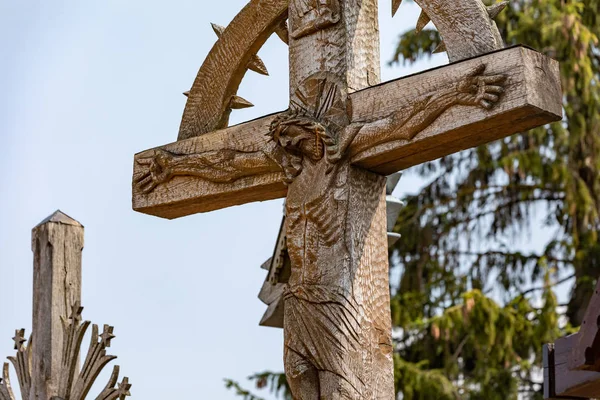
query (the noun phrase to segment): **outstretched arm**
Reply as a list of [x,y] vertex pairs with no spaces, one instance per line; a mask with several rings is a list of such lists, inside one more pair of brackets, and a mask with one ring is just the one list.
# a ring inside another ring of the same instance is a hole
[[434,122],[446,111],[450,108],[457,105],[474,106],[490,110],[499,100],[500,96],[504,91],[504,83],[507,78],[503,75],[484,75],[486,65],[480,65],[469,72],[458,82],[434,94],[420,99],[411,108],[400,110],[387,118],[370,123],[364,124],[356,136],[353,144],[357,152],[381,143],[397,140],[412,140],[416,135]]
[[147,172],[136,180],[136,185],[145,193],[150,193],[159,185],[167,182],[176,176],[195,176],[215,183],[229,183],[244,177],[282,171],[281,167],[270,157],[262,151],[250,152],[244,152],[236,150],[226,149],[195,154],[183,155],[177,155],[164,150],[158,149],[153,156],[137,160],[139,164],[148,168]]

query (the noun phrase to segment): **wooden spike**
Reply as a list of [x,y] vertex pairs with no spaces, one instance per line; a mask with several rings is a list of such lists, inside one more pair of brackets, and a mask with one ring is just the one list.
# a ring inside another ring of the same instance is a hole
[[436,48],[433,52],[434,54],[446,52],[447,50],[445,42],[442,41]]
[[422,10],[418,20],[417,25],[415,31],[418,35],[423,29],[431,20],[430,18],[425,11],[426,10]]
[[488,13],[491,19],[495,19],[498,15],[501,12],[506,8],[509,2],[507,1],[503,1],[501,2],[488,7],[487,8]]
[[402,0],[393,0],[392,3],[392,17],[394,17],[400,6],[402,2]]
[[183,92],[183,95],[187,97],[189,97],[190,93],[190,91],[185,91],[187,92]]
[[231,99],[229,105],[231,109],[242,109],[251,107],[255,106],[253,104],[239,96],[235,95],[231,97]]
[[220,38],[225,29],[226,28],[222,26],[214,23],[211,23],[212,28],[216,35]]
[[285,43],[289,45],[289,32],[288,25],[286,20],[282,20],[275,28],[275,32],[281,40]]
[[248,69],[249,69],[259,74],[268,76],[269,74],[267,69],[263,61],[256,55],[254,55],[250,60],[248,64]]

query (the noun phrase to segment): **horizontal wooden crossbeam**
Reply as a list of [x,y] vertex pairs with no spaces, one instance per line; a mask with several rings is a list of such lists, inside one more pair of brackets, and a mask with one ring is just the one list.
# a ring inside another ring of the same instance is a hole
[[[562,119],[561,89],[558,63],[534,50],[518,46],[403,78],[351,94],[352,123],[374,123],[389,116],[401,107],[408,107],[417,99],[443,89],[454,82],[467,71],[482,64],[486,65],[486,74],[501,74],[506,76],[505,92],[492,110],[463,106],[454,106],[411,140],[390,142],[371,147],[363,145],[360,133],[349,149],[354,165],[385,175],[465,149],[477,146],[554,121]],[[247,177],[228,183],[215,183],[189,176],[178,176],[147,194],[133,183],[133,208],[137,211],[170,219],[201,212],[206,212],[235,205],[284,197],[287,191],[283,173],[274,172],[256,176]],[[192,154],[229,149],[245,152],[259,151],[267,145],[268,139],[265,135],[276,114],[190,139],[173,143],[160,148],[175,154]],[[134,162],[134,181],[143,175],[144,169]],[[135,161],[154,155],[153,149],[136,154]]]
[[[175,177],[167,183],[158,187],[152,192],[147,194],[142,192],[135,182],[144,171],[136,160],[153,155],[153,149],[135,155],[133,194],[133,209],[140,212],[165,218],[172,219],[196,213],[205,212],[256,201],[262,201],[280,198],[286,196],[287,188],[283,183],[284,173],[273,173],[244,178],[231,183],[216,183],[193,177]],[[160,148],[178,154],[193,154],[203,152],[216,151],[226,148],[249,152],[259,150],[268,144],[265,133],[269,131],[270,124],[277,115],[269,116],[190,139],[179,141]]]
[[385,143],[353,156],[353,163],[371,170],[386,175],[466,149],[474,147],[548,123],[562,119],[561,87],[559,63],[527,47],[517,46],[403,78],[352,94],[354,121],[370,118],[374,119],[383,118],[411,99],[434,92],[455,82],[465,71],[483,63],[487,66],[486,73],[507,75],[504,95],[491,111],[478,108],[459,106],[451,108],[412,140]]

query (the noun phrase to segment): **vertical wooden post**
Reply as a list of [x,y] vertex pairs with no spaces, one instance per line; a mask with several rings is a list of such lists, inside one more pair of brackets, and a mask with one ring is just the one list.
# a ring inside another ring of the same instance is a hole
[[46,400],[58,395],[58,386],[61,369],[61,361],[64,337],[61,318],[67,319],[73,310],[81,305],[81,255],[84,243],[84,228],[80,223],[60,211],[56,211],[32,230],[32,250],[34,254],[33,300],[32,365],[32,386],[30,400]]

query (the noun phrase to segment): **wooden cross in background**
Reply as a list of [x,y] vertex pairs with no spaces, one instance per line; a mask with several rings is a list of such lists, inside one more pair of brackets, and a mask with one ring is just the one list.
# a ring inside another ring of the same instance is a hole
[[[133,183],[133,209],[169,219],[250,202],[286,197],[286,236],[292,271],[284,295],[285,369],[295,399],[394,399],[394,391],[385,205],[384,175],[560,119],[563,112],[558,64],[525,46],[499,50],[503,45],[492,17],[505,5],[487,8],[478,0],[416,0],[424,11],[418,23],[421,29],[431,18],[442,35],[451,61],[463,61],[381,85],[380,76],[377,0],[251,0],[226,29],[217,29],[220,38],[206,59],[190,91],[177,142],[135,155]],[[252,105],[235,94],[246,70],[265,71],[255,53],[273,32],[290,44],[290,107],[287,111],[228,128],[227,123],[231,110]],[[394,11],[401,1],[393,0]]]
[[[13,365],[17,376],[22,400],[84,400],[104,367],[117,357],[105,354],[113,338],[113,327],[105,324],[101,335],[97,325],[92,326],[91,342],[82,368],[79,368],[80,347],[90,322],[81,320],[81,283],[82,267],[81,258],[84,241],[84,228],[79,222],[57,210],[32,230],[32,250],[34,254],[32,334],[28,342],[25,337],[25,329],[16,330],[14,338],[16,356],[9,358]],[[118,384],[119,366],[115,366],[107,384],[98,396],[96,400],[124,400],[130,393],[131,385],[127,376]],[[8,363],[4,363],[0,382],[0,400],[16,400],[10,383]]]

